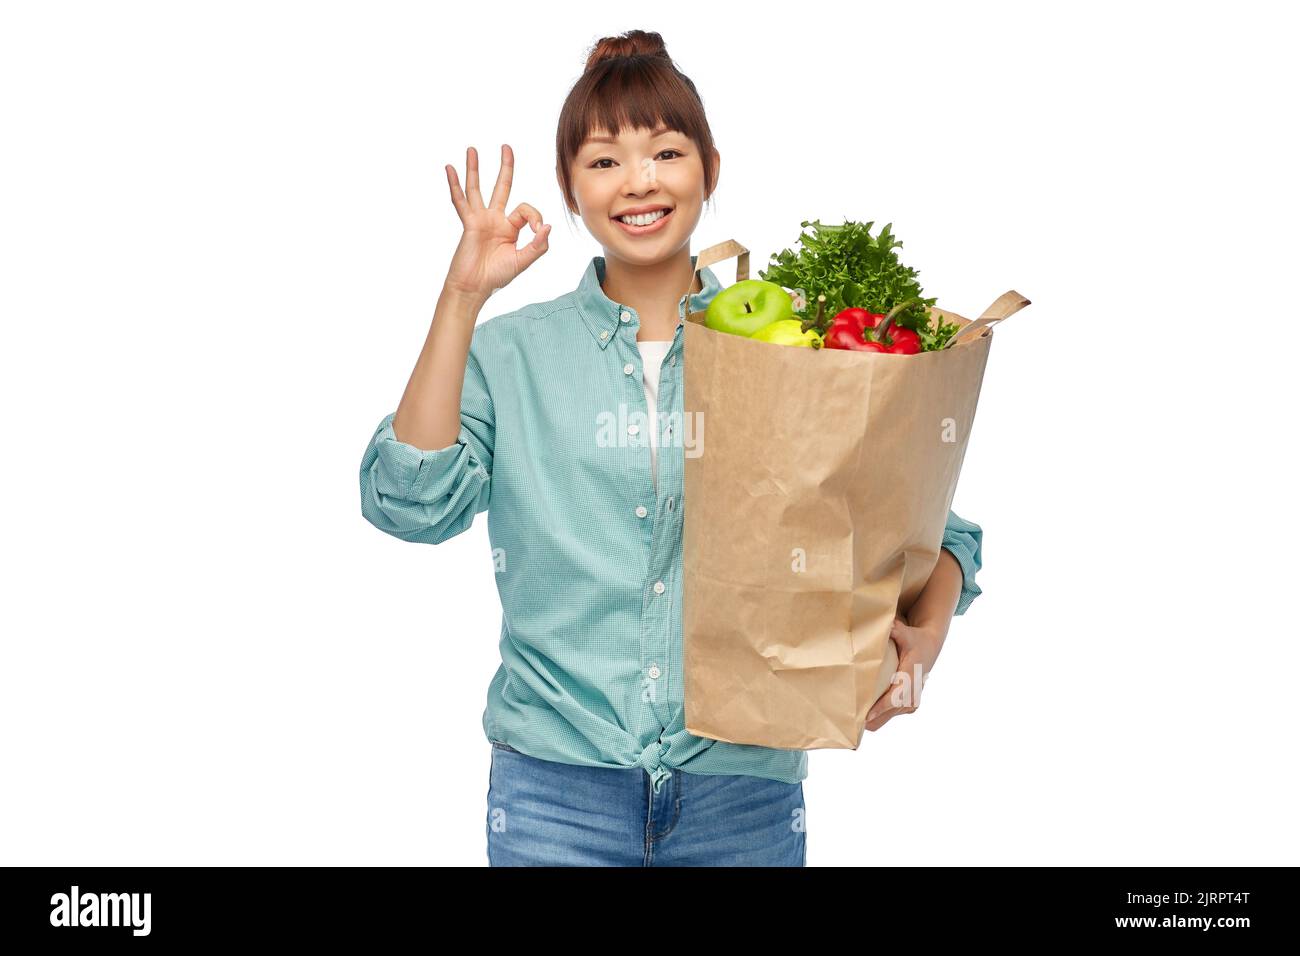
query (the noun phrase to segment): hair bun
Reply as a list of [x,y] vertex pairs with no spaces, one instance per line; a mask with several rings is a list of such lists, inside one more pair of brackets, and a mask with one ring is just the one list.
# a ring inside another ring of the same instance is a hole
[[658,33],[639,30],[630,30],[618,36],[601,38],[590,51],[585,70],[590,70],[602,61],[640,56],[668,56],[662,36]]

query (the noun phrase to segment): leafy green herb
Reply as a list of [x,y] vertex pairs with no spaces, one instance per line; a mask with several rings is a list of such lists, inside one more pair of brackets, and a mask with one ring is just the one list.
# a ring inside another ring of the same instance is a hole
[[937,329],[932,325],[928,325],[924,328],[918,330],[921,342],[922,351],[938,350],[943,348],[961,327],[956,323],[945,322],[940,319],[937,324]]
[[918,302],[899,313],[895,321],[919,333],[924,351],[941,349],[958,329],[958,324],[938,321],[935,329],[930,322],[929,309],[937,299],[924,297],[917,271],[902,264],[895,250],[903,245],[891,232],[892,223],[886,224],[874,238],[870,233],[874,222],[861,223],[846,221],[841,225],[826,225],[817,220],[801,222],[801,228],[813,227],[813,231],[800,233],[798,253],[788,249],[773,255],[767,269],[759,271],[759,277],[792,290],[802,289],[806,302],[805,316],[815,315],[815,303],[819,294],[827,296],[821,326],[812,325],[819,334],[825,334],[834,316],[848,306],[862,307],[873,313],[884,313],[909,298]]

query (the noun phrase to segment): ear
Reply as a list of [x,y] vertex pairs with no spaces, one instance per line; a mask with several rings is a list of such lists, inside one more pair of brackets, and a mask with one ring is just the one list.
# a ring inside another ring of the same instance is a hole
[[[719,181],[720,161],[720,154],[715,146],[712,155],[713,176],[714,190],[715,192]],[[710,198],[712,193],[711,191]]]

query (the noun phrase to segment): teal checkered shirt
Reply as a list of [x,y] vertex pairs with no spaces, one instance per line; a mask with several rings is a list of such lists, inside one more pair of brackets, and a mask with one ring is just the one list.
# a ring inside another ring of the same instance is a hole
[[[487,736],[537,758],[576,765],[646,769],[656,788],[673,772],[752,775],[793,783],[807,776],[807,752],[730,743],[693,736],[684,727],[682,664],[682,599],[683,445],[664,436],[659,443],[657,487],[652,481],[650,447],[645,430],[626,425],[646,416],[636,310],[607,298],[602,288],[606,260],[594,256],[575,291],[480,322],[473,332],[462,394],[461,427],[455,444],[424,451],[394,438],[391,413],[380,420],[359,467],[362,514],[374,527],[405,541],[437,545],[464,531],[485,510],[503,614],[500,635],[501,664],[490,683],[482,725]],[[965,574],[958,615],[980,594],[974,575],[981,565],[981,528],[951,513],[942,545],[955,555]],[[660,429],[682,418],[684,296],[679,306],[679,323],[659,374]],[[690,296],[690,310],[704,310],[721,286],[711,269],[700,269],[702,290]],[[616,430],[618,441],[601,439]]]

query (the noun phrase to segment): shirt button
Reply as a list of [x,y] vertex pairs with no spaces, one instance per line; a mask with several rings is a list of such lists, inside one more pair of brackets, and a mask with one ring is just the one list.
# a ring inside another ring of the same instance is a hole
[[668,510],[671,511],[674,509],[674,498],[670,497],[667,502]]
[[634,372],[634,366],[631,362],[624,364],[623,370],[625,374],[630,375]]
[[643,518],[647,516],[648,512],[647,507],[643,506],[638,506],[635,510],[636,515],[640,518]]
[[676,356],[673,356],[670,360],[669,364],[673,366],[675,366],[676,362]]
[[629,424],[627,427],[627,433],[630,435],[636,435],[639,430],[639,426],[635,424]]
[[631,316],[629,312],[623,311],[621,314],[620,318],[623,323],[627,323],[631,321]]
[[662,594],[665,590],[665,584],[661,581],[657,581],[654,586],[654,591],[658,594]]
[[655,664],[651,664],[647,671],[648,676],[652,679],[658,679],[661,675],[660,668]]
[[603,340],[608,338],[609,332],[604,330],[600,332],[599,338]]

